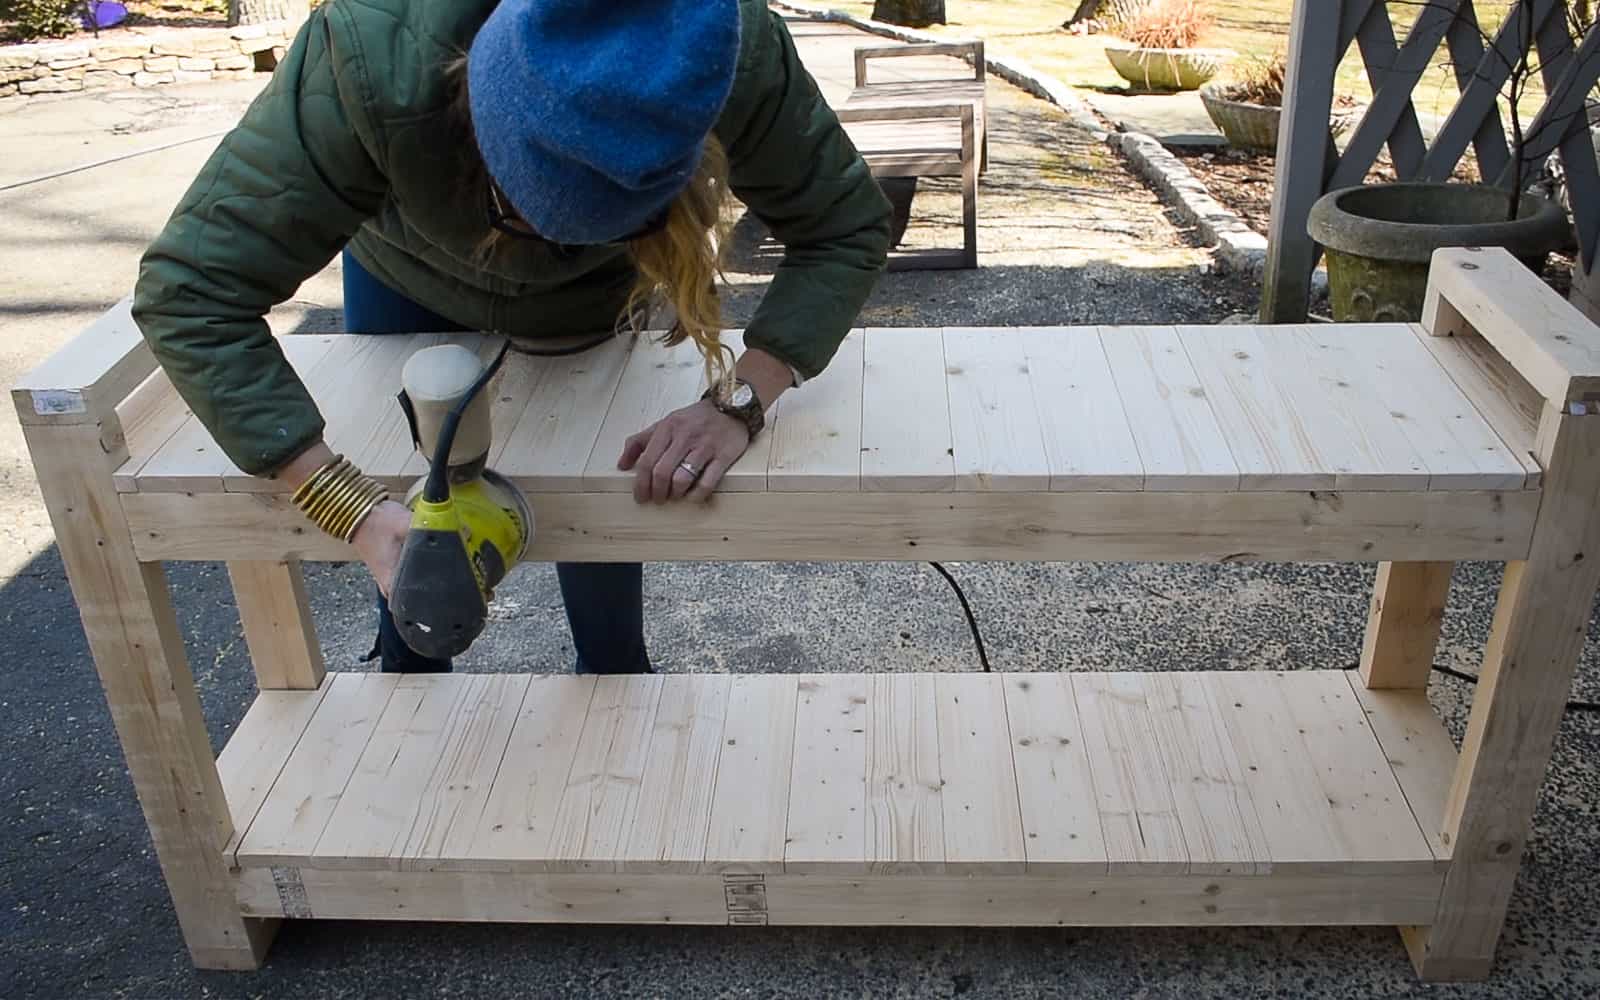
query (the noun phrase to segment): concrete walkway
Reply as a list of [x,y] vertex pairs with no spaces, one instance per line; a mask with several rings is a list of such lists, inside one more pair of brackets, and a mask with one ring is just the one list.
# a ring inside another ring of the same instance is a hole
[[[829,996],[1161,997],[1584,996],[1600,991],[1594,927],[1600,924],[1600,840],[1593,823],[1600,786],[1600,727],[1590,715],[1565,723],[1493,985],[1419,989],[1391,929],[1081,930],[620,928],[290,923],[260,974],[195,973],[183,950],[10,410],[0,420],[0,621],[7,639],[0,681],[0,956],[0,997]],[[886,276],[862,320],[881,325],[1206,322],[1249,305],[1250,291],[1204,271],[1207,261],[1106,148],[1075,131],[1056,109],[994,81],[992,164],[981,191],[980,271]],[[1353,663],[1359,647],[1370,567],[1044,565],[958,566],[997,669],[1293,668]],[[971,670],[977,665],[961,612],[941,580],[921,564],[689,566],[648,567],[647,612],[653,657],[667,671]],[[129,288],[141,252],[211,148],[203,141],[0,192],[0,375],[9,380],[54,349]],[[226,84],[40,102],[0,110],[0,185],[218,130],[235,120],[259,84]],[[224,742],[254,693],[223,569],[206,563],[171,568],[173,591],[215,745]],[[551,568],[535,564],[502,586],[492,629],[461,665],[478,670],[566,671],[572,657]],[[370,642],[371,586],[360,566],[312,566],[313,609],[331,666],[357,670]],[[1492,608],[1496,569],[1472,565],[1459,570],[1441,660],[1471,670]],[[338,323],[339,272],[329,268],[271,317],[279,331],[328,328]],[[746,223],[731,274],[730,321],[747,317],[773,264],[760,250],[760,228]],[[804,56],[835,95],[850,47],[873,40],[831,26],[796,26]],[[1440,679],[1434,697],[1459,736],[1464,719],[1461,685]],[[953,219],[953,192],[932,185],[915,221]],[[1577,695],[1600,696],[1600,656],[1587,649]]]

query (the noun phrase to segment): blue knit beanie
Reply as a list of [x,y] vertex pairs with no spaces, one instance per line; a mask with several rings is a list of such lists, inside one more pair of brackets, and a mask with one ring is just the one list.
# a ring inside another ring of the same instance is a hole
[[731,90],[739,51],[738,0],[503,0],[484,23],[469,50],[467,71],[471,113],[477,144],[491,176],[524,220],[544,238],[559,243],[590,244],[615,241],[645,228],[682,191],[697,169],[703,145]]

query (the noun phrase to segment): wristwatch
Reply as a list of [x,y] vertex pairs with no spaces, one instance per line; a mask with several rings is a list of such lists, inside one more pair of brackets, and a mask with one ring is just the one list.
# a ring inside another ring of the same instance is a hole
[[701,399],[710,399],[718,410],[740,421],[746,426],[749,436],[753,440],[765,426],[763,407],[751,383],[741,378],[736,378],[733,388],[727,394],[719,393],[717,385],[707,389]]

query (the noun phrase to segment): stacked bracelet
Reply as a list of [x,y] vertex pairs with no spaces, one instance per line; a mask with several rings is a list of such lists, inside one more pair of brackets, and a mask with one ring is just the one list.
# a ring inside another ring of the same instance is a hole
[[390,497],[386,488],[361,472],[341,455],[334,458],[306,480],[293,495],[291,502],[325,532],[348,543],[371,511]]

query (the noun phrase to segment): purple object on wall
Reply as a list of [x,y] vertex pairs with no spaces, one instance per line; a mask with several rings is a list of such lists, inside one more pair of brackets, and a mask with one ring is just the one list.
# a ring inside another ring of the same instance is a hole
[[118,25],[126,19],[128,12],[124,3],[94,0],[86,3],[87,11],[80,17],[86,29],[108,28]]

